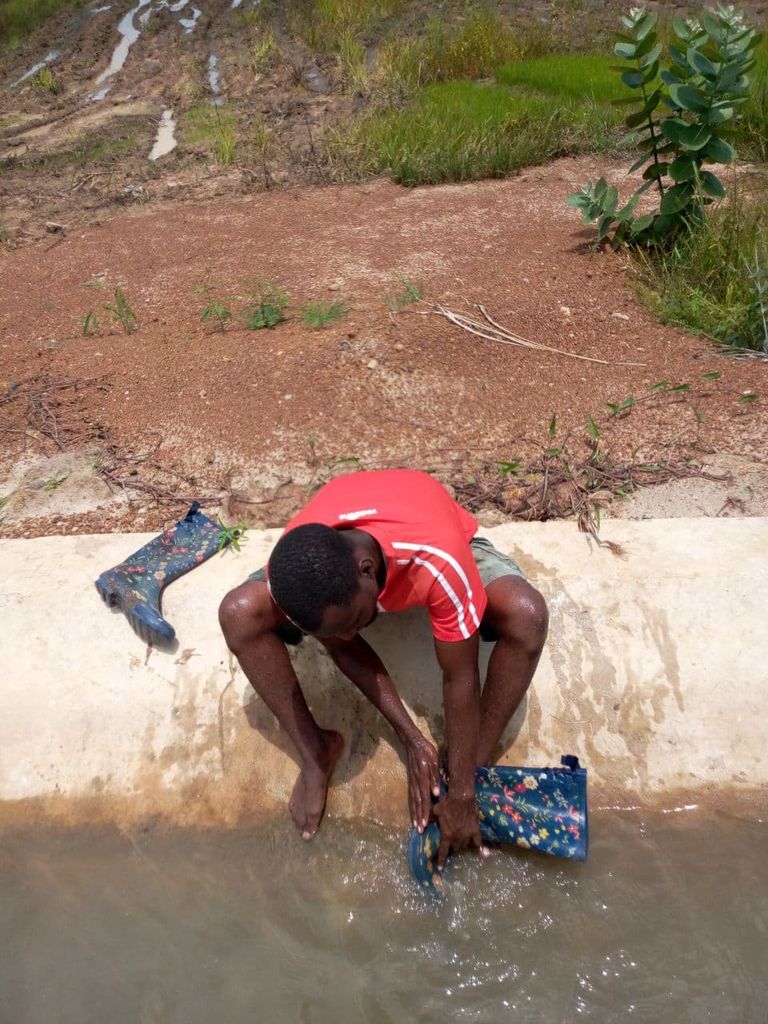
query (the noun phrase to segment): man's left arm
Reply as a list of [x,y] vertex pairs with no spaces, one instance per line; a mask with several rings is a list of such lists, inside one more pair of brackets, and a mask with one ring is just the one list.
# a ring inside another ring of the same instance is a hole
[[434,813],[441,830],[441,839],[437,866],[443,866],[450,850],[459,851],[475,845],[479,850],[482,845],[475,794],[475,773],[479,740],[480,718],[480,685],[478,661],[479,634],[475,633],[471,638],[455,642],[435,641],[436,654],[443,673],[443,690],[449,779],[447,796],[435,806]]

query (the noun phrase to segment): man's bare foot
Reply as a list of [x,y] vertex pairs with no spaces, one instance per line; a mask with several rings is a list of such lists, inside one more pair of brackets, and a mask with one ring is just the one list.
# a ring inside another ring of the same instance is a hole
[[317,832],[324,812],[329,781],[344,746],[343,737],[338,732],[331,730],[323,730],[324,747],[319,764],[308,765],[301,769],[289,802],[289,808],[294,821],[304,839],[311,839]]

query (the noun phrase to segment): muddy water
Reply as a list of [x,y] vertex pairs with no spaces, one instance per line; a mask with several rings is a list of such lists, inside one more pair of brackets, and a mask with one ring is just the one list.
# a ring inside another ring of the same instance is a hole
[[573,864],[530,854],[497,853],[486,863],[467,857],[455,866],[449,900],[437,909],[414,894],[405,873],[400,835],[329,820],[317,841],[304,846],[286,825],[256,834],[117,837],[111,834],[6,835],[0,838],[0,1019],[6,1024],[120,1024],[130,1022],[195,1024],[285,1021],[313,1024],[462,1021],[564,1024],[577,1020],[663,1024],[764,1024],[768,1002],[768,827],[695,813],[642,818],[635,813],[594,812],[589,863]]
[[172,109],[165,109],[159,124],[156,138],[152,149],[149,155],[149,159],[154,161],[176,149],[177,141],[175,137],[176,122],[174,118]]

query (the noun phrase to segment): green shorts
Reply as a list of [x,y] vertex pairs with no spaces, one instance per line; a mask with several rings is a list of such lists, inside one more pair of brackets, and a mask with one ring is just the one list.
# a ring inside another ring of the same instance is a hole
[[[489,540],[477,535],[469,542],[484,589],[498,579],[505,576],[516,576],[524,579],[524,575],[519,565],[510,557],[497,550]],[[277,629],[276,633],[286,644],[294,646],[300,643],[305,634],[291,623]],[[487,642],[494,642],[499,638],[491,628],[481,626],[480,633],[481,639]],[[248,581],[266,582],[266,567],[262,567],[247,577]]]

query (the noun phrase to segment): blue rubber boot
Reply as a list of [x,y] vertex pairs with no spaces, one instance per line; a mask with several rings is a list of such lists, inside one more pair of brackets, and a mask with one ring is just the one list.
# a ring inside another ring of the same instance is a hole
[[124,612],[136,633],[148,643],[167,642],[175,637],[175,629],[161,615],[161,596],[163,588],[213,555],[219,549],[220,525],[199,511],[199,503],[193,502],[185,518],[148,543],[123,562],[100,575],[95,582],[96,588],[108,606],[117,606]]
[[[587,773],[575,756],[566,755],[561,758],[561,768],[482,767],[475,770],[476,794],[482,838],[485,842],[513,845],[575,860],[587,860],[588,846]],[[443,895],[443,873],[437,870],[436,861],[440,843],[440,831],[437,822],[431,822],[421,835],[415,828],[411,831],[408,844],[408,863],[411,874],[424,892],[438,899]]]

